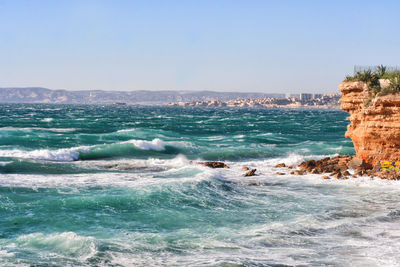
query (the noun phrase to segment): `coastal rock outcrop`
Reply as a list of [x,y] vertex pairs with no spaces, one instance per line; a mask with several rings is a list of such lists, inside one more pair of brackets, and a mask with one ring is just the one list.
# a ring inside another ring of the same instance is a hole
[[229,168],[229,166],[222,162],[213,161],[199,162],[194,162],[190,161],[191,164],[195,163],[196,164],[202,165],[212,168]]
[[338,89],[342,94],[341,101],[341,109],[349,113],[348,121],[350,121],[345,136],[352,139],[356,152],[356,158],[364,160],[365,162],[374,166],[381,160],[385,160],[400,161],[400,94],[371,97],[369,88],[366,83],[357,81],[353,82],[344,81],[340,84]]

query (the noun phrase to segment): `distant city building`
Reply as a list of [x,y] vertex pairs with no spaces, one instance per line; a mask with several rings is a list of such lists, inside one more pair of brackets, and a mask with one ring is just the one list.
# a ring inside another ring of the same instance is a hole
[[313,95],[308,93],[301,93],[300,96],[300,100],[303,101],[307,101],[312,99]]
[[313,99],[318,99],[323,97],[323,94],[314,94],[313,97]]
[[286,92],[285,97],[286,99],[293,98],[299,98],[299,94],[287,93]]

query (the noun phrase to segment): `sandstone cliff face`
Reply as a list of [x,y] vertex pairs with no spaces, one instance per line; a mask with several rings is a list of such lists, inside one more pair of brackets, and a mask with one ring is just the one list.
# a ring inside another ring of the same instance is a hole
[[362,82],[342,82],[339,86],[339,91],[342,91],[341,104],[341,109],[349,113],[348,119],[351,122],[347,129],[345,136],[352,139],[356,152],[356,157],[362,159],[371,164],[376,165],[379,160],[385,160],[400,161],[400,94],[394,95],[389,95],[376,97],[367,105],[364,104],[369,98],[369,91],[367,85]]

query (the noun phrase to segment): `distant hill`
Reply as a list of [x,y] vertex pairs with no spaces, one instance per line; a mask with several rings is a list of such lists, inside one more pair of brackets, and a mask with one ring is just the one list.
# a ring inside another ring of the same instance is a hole
[[270,97],[283,98],[284,94],[245,93],[231,92],[197,91],[146,91],[142,90],[138,91],[113,91],[91,90],[78,91],[58,90],[53,90],[45,88],[35,87],[29,87],[25,88],[0,88],[0,103],[49,103],[82,104],[109,104],[115,102],[123,102],[129,104],[166,104],[170,102],[181,102],[204,101],[215,99],[226,101],[233,99],[253,98]]

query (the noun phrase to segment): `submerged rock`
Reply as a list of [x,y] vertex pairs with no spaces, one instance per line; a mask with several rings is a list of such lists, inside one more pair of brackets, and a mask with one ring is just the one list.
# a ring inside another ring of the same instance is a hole
[[243,176],[247,177],[248,176],[254,176],[256,171],[256,169],[253,169],[249,171],[244,174]]
[[[212,161],[208,161],[204,162],[195,162],[193,163],[198,164],[206,166],[212,168],[229,168],[229,166],[222,162]],[[189,162],[192,163],[194,162]]]
[[341,172],[337,172],[331,175],[336,179],[340,179],[342,177],[342,173]]
[[245,170],[249,170],[249,167],[244,166],[240,169]]
[[286,167],[286,164],[285,163],[282,163],[278,164],[274,167],[277,168],[281,168]]

